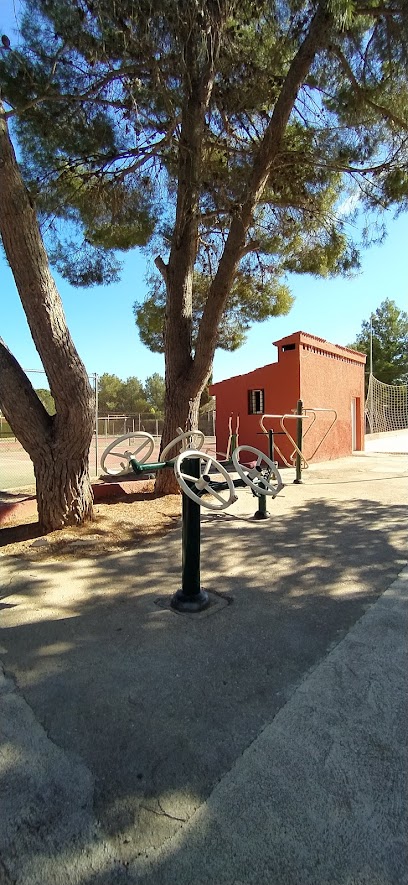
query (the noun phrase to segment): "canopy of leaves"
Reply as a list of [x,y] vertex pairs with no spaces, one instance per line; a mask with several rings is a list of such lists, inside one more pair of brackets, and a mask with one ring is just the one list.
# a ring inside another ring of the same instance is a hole
[[[242,271],[236,276],[219,329],[217,346],[222,349],[232,351],[237,349],[244,343],[247,331],[254,322],[260,322],[272,316],[286,315],[294,302],[288,288],[278,279],[274,280],[270,273],[264,281],[262,272],[257,276],[248,270]],[[151,351],[164,353],[164,334],[166,291],[162,278],[157,274],[150,278],[150,295],[142,302],[135,302],[134,312],[141,340]],[[195,273],[193,283],[193,328],[197,329],[203,312],[210,280],[202,274]]]
[[52,395],[48,389],[36,389],[36,392],[40,400],[50,415],[54,415],[56,411],[54,399]]
[[[385,0],[326,0],[326,4],[299,0],[227,0],[181,3],[175,0],[43,0],[26,0],[22,48],[4,53],[0,68],[1,87],[13,114],[25,165],[26,180],[54,237],[53,256],[60,270],[77,286],[116,279],[118,271],[116,252],[145,244],[165,252],[174,247],[175,195],[180,184],[181,120],[187,100],[208,61],[216,58],[216,69],[208,98],[204,130],[199,143],[195,178],[198,237],[193,309],[198,322],[202,312],[207,288],[216,271],[230,225],[247,196],[250,176],[291,62],[306,36],[315,9],[325,5],[335,18],[331,34],[300,89],[277,156],[268,171],[266,186],[254,211],[244,256],[224,316],[218,342],[221,347],[238,348],[250,323],[290,309],[290,296],[280,280],[288,271],[318,275],[349,274],[358,266],[358,254],[343,210],[345,192],[356,192],[367,210],[406,205],[408,194],[408,74],[407,57],[408,15],[406,4]],[[145,305],[136,305],[136,315],[142,339],[156,350],[162,349],[163,297],[155,284]]]
[[98,379],[98,407],[99,415],[127,415],[144,414],[161,415],[163,409],[165,381],[157,372],[147,378],[144,385],[137,377],[130,377],[124,382],[116,375],[105,373]]
[[163,415],[164,411],[165,384],[164,378],[157,373],[154,373],[153,375],[146,378],[144,388],[146,397],[151,407],[154,411],[156,415]]
[[367,355],[367,366],[370,367],[371,337],[372,339],[372,352],[373,376],[384,383],[397,385],[408,383],[408,314],[398,308],[394,301],[386,298],[380,305],[370,319],[363,322],[361,330],[354,343],[349,346]]

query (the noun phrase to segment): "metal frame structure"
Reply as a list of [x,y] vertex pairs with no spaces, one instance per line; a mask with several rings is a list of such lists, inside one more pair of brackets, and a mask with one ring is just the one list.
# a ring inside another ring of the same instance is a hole
[[[175,446],[191,442],[193,436],[201,435],[200,443],[204,443],[204,434],[196,431],[180,433],[178,437],[165,447],[158,462],[151,462],[147,460],[153,452],[154,440],[148,433],[127,434],[117,439],[106,448],[101,459],[101,464],[106,473],[105,461],[108,453],[122,459],[120,471],[113,471],[113,475],[119,476],[129,472],[129,466],[136,475],[156,472],[165,468],[173,468],[178,482],[182,490],[182,586],[171,598],[171,608],[181,612],[197,612],[209,607],[210,595],[200,587],[200,531],[201,505],[213,510],[223,510],[238,499],[234,491],[239,487],[250,486],[261,502],[268,495],[276,496],[283,486],[280,476],[275,464],[259,450],[252,447],[235,447],[236,438],[230,425],[231,437],[228,448],[232,453],[232,459],[220,463],[200,449],[185,448],[173,459],[167,460],[167,456]],[[257,455],[256,464],[246,467],[239,462],[239,454],[243,449]],[[135,450],[113,451],[125,441],[137,440],[138,444]],[[241,478],[233,480],[226,469],[232,464]],[[216,481],[211,471],[222,475],[224,481]],[[277,481],[275,486],[270,481],[272,474]],[[216,500],[211,504],[211,498]]]
[[[268,434],[272,432],[265,427],[264,419],[268,418],[273,419],[279,419],[282,430],[293,446],[294,449],[290,456],[290,463],[285,457],[275,442],[273,447],[287,467],[296,467],[296,476],[295,483],[301,483],[301,471],[308,468],[310,462],[328,435],[337,420],[338,414],[334,408],[312,407],[304,408],[301,400],[298,400],[296,411],[290,413],[280,414],[263,414],[260,420],[260,426],[263,433]],[[334,415],[333,419],[327,429],[311,454],[306,458],[303,452],[303,444],[306,436],[317,419],[317,413],[330,413]],[[288,419],[296,420],[297,439],[295,440],[284,423]],[[303,432],[303,427],[302,422],[307,419],[312,419],[309,425]],[[274,454],[270,452],[271,460]]]

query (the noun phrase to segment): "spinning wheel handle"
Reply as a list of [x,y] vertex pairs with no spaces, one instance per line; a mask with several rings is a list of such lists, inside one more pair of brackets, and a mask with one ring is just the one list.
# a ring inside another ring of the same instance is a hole
[[[283,483],[278,470],[274,462],[256,447],[242,445],[235,449],[232,456],[233,463],[236,470],[245,483],[249,485],[256,494],[261,495],[268,495],[275,497],[283,487]],[[249,468],[240,463],[239,459],[239,455],[242,451],[257,455],[257,461],[254,467]],[[270,481],[271,475],[277,480],[277,484],[273,485]]]
[[[127,433],[117,438],[107,446],[101,457],[101,467],[103,471],[109,475],[124,475],[133,472],[130,466],[130,459],[135,458],[140,464],[145,463],[152,453],[154,448],[154,438],[149,434],[141,431],[134,433]],[[106,458],[109,454],[113,457],[118,458],[122,458],[125,460],[120,462],[120,468],[106,467],[105,462]],[[126,440],[129,444],[129,447],[116,451],[115,448]],[[138,445],[130,450],[130,446],[131,441],[135,441]]]
[[[165,461],[170,460],[175,461],[177,456],[172,459],[168,459],[168,455],[171,451],[178,443],[190,440],[190,450],[192,450],[191,441],[193,437],[198,437],[198,441],[194,448],[194,452],[201,449],[204,443],[205,437],[203,432],[197,429],[192,431],[182,432],[169,443],[167,445],[163,450],[160,456],[160,461]],[[183,448],[182,451],[188,450],[188,446]]]
[[[199,505],[211,510],[224,510],[237,499],[234,486],[231,478],[225,468],[212,457],[197,450],[187,450],[179,455],[175,461],[174,466],[175,475],[180,486],[184,493]],[[227,484],[227,489],[220,492],[212,485],[210,472],[212,468],[222,475]],[[190,459],[199,459],[199,476],[192,475],[184,471],[183,466],[188,470],[188,465],[184,463]],[[201,492],[215,499],[214,503],[206,497],[202,497],[196,493]]]

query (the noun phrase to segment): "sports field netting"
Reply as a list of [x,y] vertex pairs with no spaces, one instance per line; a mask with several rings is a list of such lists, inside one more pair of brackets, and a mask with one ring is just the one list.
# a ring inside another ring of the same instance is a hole
[[371,433],[377,433],[408,429],[408,385],[390,385],[382,382],[370,375],[368,390],[365,409]]

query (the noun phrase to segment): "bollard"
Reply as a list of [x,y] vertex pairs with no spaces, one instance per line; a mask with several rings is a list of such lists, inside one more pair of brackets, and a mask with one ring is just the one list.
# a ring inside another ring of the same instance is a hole
[[[210,600],[208,595],[200,586],[200,522],[201,510],[200,505],[183,493],[182,498],[182,587],[173,596],[170,603],[172,608],[180,612],[188,612],[192,613],[201,611],[209,606]],[[200,467],[199,459],[186,459],[186,470],[190,475],[199,477]]]
[[[296,477],[293,484],[302,484],[301,472],[302,468],[301,467],[301,455],[296,451],[296,459],[295,463],[296,469]],[[297,436],[296,443],[299,450],[302,451],[302,420],[298,419],[296,423],[297,425]],[[303,411],[303,404],[302,400],[298,400],[297,404],[296,415],[302,415]]]

